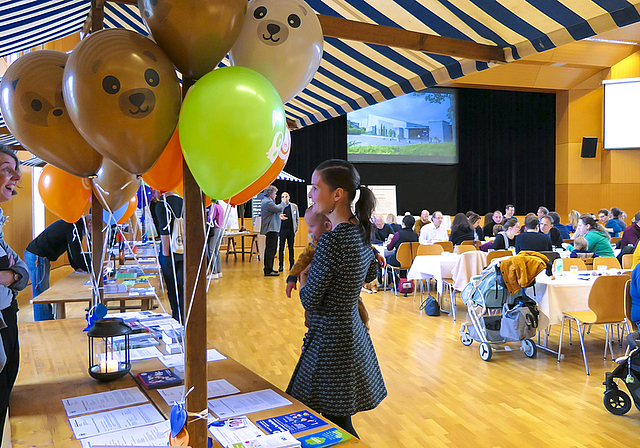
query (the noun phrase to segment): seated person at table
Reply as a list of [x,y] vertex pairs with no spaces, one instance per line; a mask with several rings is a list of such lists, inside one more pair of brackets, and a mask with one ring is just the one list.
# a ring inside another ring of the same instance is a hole
[[568,227],[560,223],[560,217],[558,213],[554,212],[550,212],[548,216],[551,218],[553,227],[559,231],[561,236],[563,240],[566,239],[570,239],[570,233]]
[[[81,244],[85,231],[85,219],[87,228],[91,228],[91,215],[87,215],[74,223],[69,223],[63,220],[56,221],[43,230],[27,247],[24,254],[25,261],[28,267],[32,285],[32,293],[34,298],[49,289],[50,263],[55,261],[66,251],[71,268],[81,272],[88,272],[87,261],[83,256]],[[34,321],[50,320],[54,318],[52,304],[33,304]]]
[[389,225],[391,228],[394,234],[400,231],[402,227],[401,224],[397,224],[397,220],[395,215],[390,213],[389,215],[388,213],[385,219],[385,223]]
[[429,212],[428,210],[422,210],[420,217],[416,222],[413,229],[416,234],[420,235],[422,227],[430,223],[431,223]]
[[626,224],[622,218],[625,214],[624,212],[617,207],[612,207],[610,213],[610,219],[616,222],[622,231],[627,228]]
[[385,243],[389,235],[393,234],[392,228],[387,224],[384,221],[383,217],[380,215],[375,215],[375,224],[374,233],[372,239],[372,244],[376,245],[380,245]]
[[422,227],[419,238],[419,242],[422,244],[427,244],[431,242],[442,241],[448,241],[448,235],[446,229],[442,226],[443,216],[441,211],[435,211],[432,216],[432,222]]
[[[580,215],[579,211],[573,210],[568,214],[569,222],[566,226],[570,233],[574,233],[576,229]],[[574,238],[581,235],[574,235],[573,238]]]
[[392,266],[400,267],[400,264],[396,257],[397,249],[402,243],[409,242],[418,242],[418,236],[412,229],[416,220],[411,215],[403,216],[402,229],[394,235],[387,247],[388,251],[393,251],[387,258],[387,262]]
[[520,224],[516,218],[511,218],[506,221],[503,226],[503,230],[498,233],[497,234],[493,243],[492,249],[497,250],[503,250],[508,249],[511,247],[515,247],[515,240],[516,236],[520,233]]
[[507,204],[505,207],[505,213],[503,219],[503,223],[507,220],[513,218],[515,213],[515,209],[514,205],[511,204]]
[[552,246],[557,247],[562,247],[563,242],[563,238],[558,230],[554,228],[551,217],[548,215],[544,215],[540,220],[540,233],[547,235],[551,242]]
[[636,246],[637,243],[640,238],[640,211],[635,214],[633,223],[624,230],[622,238],[620,242],[620,247],[623,248],[628,245]]
[[[601,256],[613,257],[614,253],[611,247],[609,234],[602,225],[598,222],[590,215],[582,215],[578,222],[576,233],[584,236],[588,243],[588,249]],[[571,245],[567,246],[567,250],[573,251],[574,247]]]
[[454,245],[454,246],[459,245],[464,241],[474,241],[475,237],[475,233],[468,220],[464,213],[457,213],[454,218],[451,229],[451,233],[449,239]]
[[640,267],[636,266],[633,270],[631,276],[630,292],[631,300],[631,313],[630,317],[632,321],[636,323],[636,325],[640,327]]
[[598,254],[588,250],[589,246],[588,241],[583,237],[579,237],[574,240],[573,251],[571,251],[570,258],[593,258],[598,257]]
[[484,241],[484,234],[480,225],[480,216],[474,212],[470,211],[466,214],[469,223],[475,232],[474,239],[476,241]]
[[537,211],[536,215],[539,221],[540,219],[541,221],[542,217],[549,215],[549,209],[543,206],[540,206]]
[[491,216],[491,220],[487,221],[487,216],[485,216],[485,224],[483,228],[483,232],[485,237],[491,237],[495,236],[493,229],[494,225],[499,224],[497,225],[502,225],[502,221],[503,219],[502,214],[500,210],[496,210]]
[[610,219],[610,215],[608,209],[601,209],[598,213],[598,218],[602,225],[607,229],[612,229],[608,231],[612,237],[618,237],[620,233],[624,231],[614,219]]
[[516,254],[523,250],[540,251],[551,251],[552,249],[551,241],[546,235],[539,233],[539,219],[535,216],[528,216],[525,219],[525,232],[518,235],[515,239],[515,244]]

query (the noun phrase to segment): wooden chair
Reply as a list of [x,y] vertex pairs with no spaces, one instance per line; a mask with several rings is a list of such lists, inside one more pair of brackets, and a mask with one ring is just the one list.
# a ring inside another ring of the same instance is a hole
[[622,238],[620,237],[612,237],[611,239],[611,243],[612,245],[616,245],[620,242]]
[[435,242],[434,244],[440,245],[443,247],[443,251],[446,251],[452,253],[453,251],[453,243],[450,241],[441,241],[439,242]]
[[469,240],[468,241],[464,241],[459,245],[470,245],[474,246],[475,242],[476,241]]
[[491,262],[491,261],[497,258],[505,257],[506,256],[511,256],[513,255],[511,251],[507,250],[495,250],[493,251],[488,253],[487,258],[487,266],[492,263]]
[[593,270],[597,270],[598,266],[606,266],[611,269],[621,269],[620,263],[616,257],[598,257],[594,258],[593,265]]
[[573,244],[574,240],[572,239],[564,239],[563,241],[564,243]]
[[626,254],[622,256],[622,268],[625,269],[632,269],[633,259],[633,254]]
[[462,244],[454,247],[454,252],[460,254],[464,252],[471,251],[477,251],[477,249],[472,245],[466,245]]
[[606,337],[604,351],[604,358],[606,359],[607,346],[609,348],[612,360],[614,359],[612,346],[613,332],[611,325],[624,323],[625,319],[624,290],[626,281],[630,280],[630,275],[620,275],[616,276],[601,276],[595,280],[590,292],[588,300],[589,311],[580,311],[563,313],[558,353],[558,363],[562,357],[561,353],[564,325],[566,318],[575,321],[577,326],[587,375],[590,375],[584,344],[585,325],[592,325],[601,324],[605,326]]
[[539,251],[539,252],[547,257],[549,261],[549,263],[553,264],[554,263],[556,259],[560,258],[560,254],[554,251]]
[[585,262],[581,259],[577,258],[567,258],[563,259],[563,271],[569,271],[571,266],[577,266],[579,271],[586,271],[587,269]]
[[418,247],[418,250],[417,255],[440,255],[443,251],[444,250],[441,245],[435,245],[437,244],[429,245],[425,245],[423,244]]
[[[398,278],[401,270],[409,270],[414,260],[418,253],[418,250],[420,246],[420,242],[406,242],[399,245],[396,254],[396,258],[400,265],[399,267],[393,266],[387,263],[387,269],[391,269],[393,275],[394,271],[398,271]],[[396,277],[394,274],[393,276],[395,295],[397,295],[398,286],[396,282]]]

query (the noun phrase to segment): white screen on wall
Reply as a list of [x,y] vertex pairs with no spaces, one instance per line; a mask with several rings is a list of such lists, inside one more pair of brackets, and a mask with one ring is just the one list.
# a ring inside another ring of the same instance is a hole
[[445,89],[433,88],[422,91],[410,93],[347,113],[347,133],[348,161],[358,163],[423,163],[454,164],[458,163],[456,121],[456,89]]
[[640,148],[640,116],[638,113],[638,106],[640,103],[640,78],[634,78],[632,79],[610,80],[604,81],[605,90],[604,101],[604,149],[615,149]]

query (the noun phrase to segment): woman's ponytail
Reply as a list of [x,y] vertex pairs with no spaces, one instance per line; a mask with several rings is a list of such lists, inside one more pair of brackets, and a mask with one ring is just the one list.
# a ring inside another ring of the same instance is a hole
[[355,205],[355,214],[363,230],[362,233],[364,242],[367,246],[371,244],[371,242],[373,231],[373,225],[371,220],[376,201],[374,193],[368,187],[359,186],[360,196]]

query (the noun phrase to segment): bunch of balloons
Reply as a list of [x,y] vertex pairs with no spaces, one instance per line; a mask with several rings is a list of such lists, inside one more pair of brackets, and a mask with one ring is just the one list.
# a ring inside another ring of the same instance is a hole
[[[302,0],[179,0],[165,2],[138,0],[138,7],[153,40],[130,30],[112,29],[98,31],[83,39],[70,54],[47,50],[31,52],[21,57],[8,68],[0,84],[0,107],[8,128],[24,147],[48,163],[40,182],[40,190],[46,207],[70,222],[86,207],[90,192],[86,177],[104,207],[116,213],[116,222],[128,213],[142,177],[149,186],[162,192],[175,190],[182,181],[183,156],[204,194],[215,199],[229,199],[235,206],[248,200],[273,181],[284,167],[290,152],[290,138],[283,105],[302,91],[311,80],[319,67],[323,49],[322,31],[315,12]],[[191,85],[183,101],[175,67]],[[216,68],[227,53],[231,57],[232,67]]]

